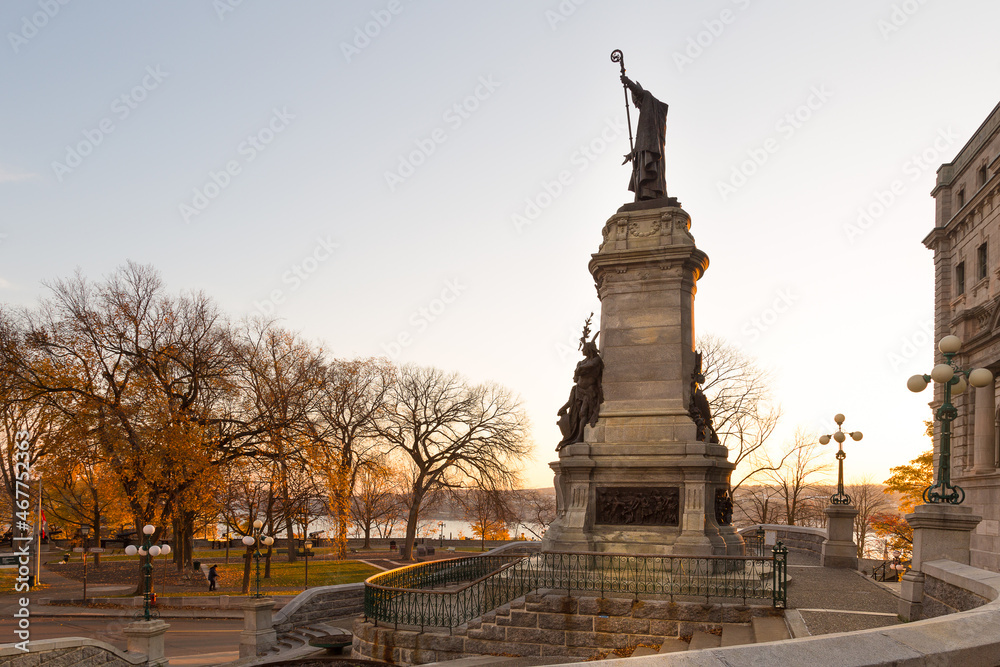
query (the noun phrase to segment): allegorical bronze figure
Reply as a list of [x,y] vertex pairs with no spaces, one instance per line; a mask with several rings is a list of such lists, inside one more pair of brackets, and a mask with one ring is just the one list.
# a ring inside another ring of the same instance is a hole
[[697,426],[697,440],[714,444],[719,444],[719,439],[712,422],[711,409],[707,398],[700,386],[706,381],[702,373],[702,355],[699,351],[696,355],[696,362],[695,369],[692,374],[691,391],[691,396],[689,404],[689,414]]
[[563,438],[556,447],[557,451],[566,445],[584,441],[584,429],[586,425],[595,426],[598,420],[600,407],[604,400],[602,385],[603,363],[596,344],[598,333],[588,342],[592,313],[585,323],[579,347],[585,357],[577,364],[574,375],[574,384],[568,401],[559,410],[557,414],[560,418],[558,422]]
[[[639,114],[634,143],[629,153],[625,155],[625,163],[632,161],[632,174],[629,185],[629,190],[635,193],[635,201],[641,201],[668,198],[665,180],[665,133],[668,105],[657,98],[626,76],[623,56],[621,50],[615,50],[611,56],[612,61],[621,64],[621,80],[624,86],[631,94],[633,104],[639,109]],[[629,119],[630,145],[632,144],[630,116]],[[626,92],[626,110],[628,114],[628,96]]]

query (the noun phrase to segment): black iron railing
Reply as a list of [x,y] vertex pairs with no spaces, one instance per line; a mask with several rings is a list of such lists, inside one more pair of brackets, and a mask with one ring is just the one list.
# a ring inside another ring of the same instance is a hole
[[745,544],[745,554],[748,556],[761,557],[765,557],[766,553],[765,540],[765,532],[763,528],[758,528],[754,534],[743,535],[743,539]]
[[787,550],[779,543],[769,558],[736,556],[694,557],[548,552],[514,559],[504,556],[485,556],[418,564],[375,575],[365,582],[365,617],[377,623],[425,627],[456,627],[526,594],[539,589],[565,590],[568,596],[575,593],[622,594],[672,599],[676,596],[701,597],[705,599],[770,600],[773,606],[784,608],[786,601],[787,573]]

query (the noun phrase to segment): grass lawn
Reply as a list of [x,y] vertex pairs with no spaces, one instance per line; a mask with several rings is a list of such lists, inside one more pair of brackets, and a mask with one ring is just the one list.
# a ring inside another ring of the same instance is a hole
[[[357,561],[309,560],[309,587],[333,585],[360,582],[382,570]],[[265,565],[262,559],[261,564],[261,591],[301,592],[304,588],[305,576],[305,563],[301,560],[292,564],[285,562],[272,561],[270,578],[264,578]],[[239,591],[242,583],[243,570],[242,563],[233,563],[229,565],[219,564],[216,569],[220,576],[218,583],[219,592]],[[255,566],[251,563],[250,584],[253,589],[255,581]],[[208,594],[206,582],[206,595]]]

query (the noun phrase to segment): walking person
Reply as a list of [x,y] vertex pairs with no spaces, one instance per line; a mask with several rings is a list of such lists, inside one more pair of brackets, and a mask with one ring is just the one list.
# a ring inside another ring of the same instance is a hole
[[216,590],[216,580],[220,577],[216,569],[217,565],[212,565],[209,569],[207,577],[209,582],[209,591],[213,591]]

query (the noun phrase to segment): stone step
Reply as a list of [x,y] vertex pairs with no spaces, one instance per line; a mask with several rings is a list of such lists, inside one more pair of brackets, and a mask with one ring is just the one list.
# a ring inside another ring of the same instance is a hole
[[637,646],[631,655],[631,657],[637,657],[653,655],[657,654],[657,651],[651,647],[645,646]]
[[658,653],[663,654],[688,650],[689,646],[688,643],[678,638],[666,638],[660,648]]
[[709,648],[715,648],[720,646],[721,639],[718,635],[697,631],[693,635],[688,650],[699,650]]
[[785,640],[791,638],[786,625],[784,618],[780,617],[756,617],[752,619],[752,626],[756,643],[760,643]]
[[723,624],[723,628],[720,645],[724,647],[729,646],[743,645],[755,643],[755,638],[753,630],[749,624]]

